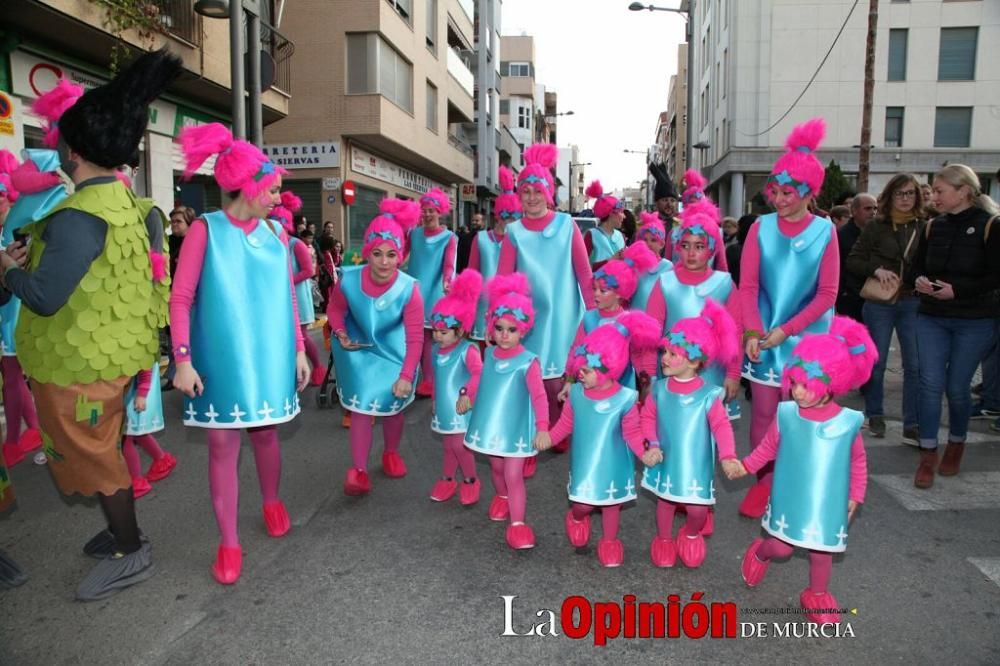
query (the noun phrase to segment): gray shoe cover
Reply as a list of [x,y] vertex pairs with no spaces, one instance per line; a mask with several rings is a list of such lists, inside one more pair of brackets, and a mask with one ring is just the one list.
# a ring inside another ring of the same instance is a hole
[[[103,559],[115,553],[116,549],[116,541],[114,536],[109,529],[104,529],[99,532],[86,543],[83,548],[83,552],[88,556],[98,559]],[[149,539],[139,530],[140,542],[144,544],[149,543]]]
[[0,550],[0,587],[7,588],[11,588],[19,586],[25,583],[29,578],[14,561],[8,557],[4,551]]
[[138,551],[129,554],[115,553],[101,560],[78,586],[76,598],[81,601],[94,601],[104,599],[127,587],[143,581],[151,577],[155,570],[151,555],[151,545],[146,541]]

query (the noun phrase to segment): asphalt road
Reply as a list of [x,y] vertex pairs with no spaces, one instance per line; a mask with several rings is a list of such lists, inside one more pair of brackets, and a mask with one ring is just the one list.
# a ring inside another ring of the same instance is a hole
[[[341,486],[350,458],[339,409],[317,409],[311,388],[303,397],[304,413],[281,430],[284,460],[282,492],[294,529],[282,540],[269,539],[264,529],[250,448],[241,464],[241,538],[245,553],[242,579],[230,588],[216,584],[209,573],[218,539],[208,494],[204,432],[182,427],[178,393],[166,394],[167,429],[159,441],[179,458],[178,469],[138,503],[141,526],[152,539],[157,573],[152,579],[101,603],[73,602],[73,589],[93,564],[79,549],[102,524],[94,501],[60,497],[45,467],[25,462],[11,470],[19,496],[19,508],[0,520],[0,546],[22,564],[32,578],[23,587],[0,593],[0,664],[54,664],[583,663],[628,659],[641,663],[774,662],[919,663],[1000,663],[1000,436],[976,420],[961,474],[920,492],[911,487],[917,451],[898,442],[898,421],[883,440],[868,439],[869,483],[867,500],[853,526],[848,553],[835,559],[831,589],[843,607],[857,610],[844,616],[840,637],[794,637],[805,630],[803,616],[780,611],[798,606],[798,594],[808,581],[808,559],[800,552],[772,566],[762,586],[749,590],[739,577],[740,558],[760,524],[738,516],[735,509],[750,481],[717,481],[717,519],[704,565],[698,570],[654,568],[647,552],[654,529],[654,503],[647,492],[622,513],[623,567],[604,570],[596,559],[597,520],[589,548],[574,550],[562,534],[568,458],[543,454],[537,476],[528,482],[528,519],[538,535],[535,550],[514,552],[505,545],[503,526],[485,518],[492,492],[486,461],[478,461],[484,480],[483,500],[472,508],[427,499],[441,462],[440,440],[429,431],[429,402],[420,400],[408,412],[402,450],[410,474],[391,481],[380,473],[380,442],[372,452],[373,493],[365,498],[345,497]],[[737,610],[737,638],[614,638],[612,606],[591,606],[634,595],[639,602],[667,602],[676,593],[683,614],[697,592],[707,604],[732,602]],[[584,596],[597,624],[608,626],[607,646],[594,646],[595,630],[576,640],[565,636],[560,613],[566,598]],[[899,375],[890,372],[886,401],[890,420],[899,416]],[[736,423],[738,449],[745,454],[748,419]],[[561,635],[524,636],[536,624]]]

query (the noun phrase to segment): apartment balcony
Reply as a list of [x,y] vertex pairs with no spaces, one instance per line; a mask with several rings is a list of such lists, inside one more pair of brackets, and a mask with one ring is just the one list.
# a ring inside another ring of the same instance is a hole
[[447,69],[450,75],[454,78],[469,97],[471,102],[475,87],[475,78],[471,70],[466,64],[458,53],[450,47],[447,51]]

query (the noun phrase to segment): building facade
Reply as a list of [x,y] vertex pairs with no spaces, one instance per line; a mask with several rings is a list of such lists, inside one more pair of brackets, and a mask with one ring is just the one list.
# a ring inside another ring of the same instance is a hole
[[[693,163],[706,174],[725,214],[737,216],[751,208],[792,126],[816,115],[827,118],[827,136],[818,156],[825,165],[834,159],[849,177],[857,173],[861,130],[865,50],[868,16],[863,2],[852,11],[853,0],[762,0],[758,2],[698,1],[691,16],[693,34],[694,104],[688,118],[695,123]],[[878,193],[893,174],[910,171],[924,179],[948,162],[965,163],[978,172],[985,188],[997,194],[998,186],[994,177],[1000,158],[1000,73],[987,49],[1000,39],[1000,2],[988,0],[896,0],[880,3],[877,30],[869,190]]]
[[[344,239],[350,261],[360,248],[364,228],[377,213],[379,200],[389,195],[416,198],[434,186],[451,193],[453,213],[446,222],[452,226],[462,222],[468,208],[459,204],[463,196],[475,206],[473,132],[469,129],[474,122],[474,3],[470,0],[299,0],[283,24],[283,31],[296,41],[297,55],[292,69],[300,95],[287,118],[267,128],[265,150],[273,157],[320,154],[317,162],[282,164],[291,171],[284,182],[314,208],[305,211],[319,222],[333,221],[338,239]],[[344,203],[345,183],[353,184],[354,203]]]
[[[165,47],[180,57],[187,73],[151,106],[148,130],[140,148],[140,167],[132,182],[138,194],[151,197],[167,212],[177,203],[189,204],[199,212],[222,205],[222,194],[210,176],[213,160],[205,164],[191,182],[182,181],[184,161],[175,139],[183,127],[208,122],[231,122],[231,99],[228,21],[207,19],[195,14],[192,1],[148,0],[147,18],[136,28],[126,29],[118,37],[108,29],[110,7],[86,0],[6,0],[2,9],[4,39],[0,51],[0,104],[8,112],[0,124],[0,147],[14,151],[42,146],[41,120],[29,111],[32,101],[65,77],[90,89],[110,79],[114,51],[122,52],[122,46],[146,50]],[[272,123],[287,115],[291,100],[290,58],[295,47],[272,26],[272,1],[261,0],[262,45],[275,76],[262,96],[263,123]]]
[[[536,118],[536,108],[535,53],[533,36],[511,36],[503,35],[501,39],[501,62],[502,90],[499,109],[501,123],[507,127],[515,142],[523,148],[531,144],[534,139],[534,125]],[[517,172],[522,166],[521,155],[512,156],[512,165]]]

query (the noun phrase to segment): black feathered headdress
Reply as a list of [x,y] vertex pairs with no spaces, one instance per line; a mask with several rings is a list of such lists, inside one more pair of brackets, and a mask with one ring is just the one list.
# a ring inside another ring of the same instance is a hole
[[149,105],[162,93],[181,72],[181,60],[164,49],[144,54],[135,60],[108,83],[88,91],[59,118],[59,131],[62,139],[86,160],[105,168],[115,168],[130,161],[134,156],[147,126]]
[[675,188],[674,184],[661,164],[649,163],[648,169],[655,179],[654,196],[655,199],[668,198],[681,199]]

